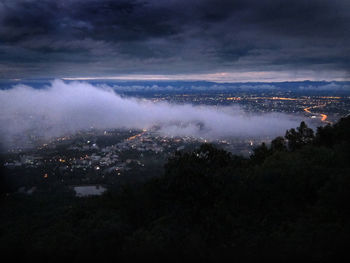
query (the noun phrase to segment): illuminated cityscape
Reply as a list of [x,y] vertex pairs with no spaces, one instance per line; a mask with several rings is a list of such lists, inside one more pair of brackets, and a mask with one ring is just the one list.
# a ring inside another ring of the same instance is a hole
[[4,261],[27,262],[165,262],[350,262],[350,0],[342,0],[29,0],[0,0],[0,253]]
[[[161,172],[162,166],[176,151],[186,151],[197,148],[201,143],[209,142],[234,154],[249,156],[255,147],[263,142],[270,142],[273,136],[248,137],[230,137],[217,139],[203,138],[188,136],[164,135],[160,131],[156,124],[150,129],[139,130],[135,129],[98,130],[93,129],[47,140],[31,135],[31,148],[27,149],[19,147],[9,149],[6,157],[5,166],[9,174],[22,177],[26,174],[33,174],[32,181],[27,187],[30,194],[48,181],[70,188],[79,185],[94,185],[103,184],[107,189],[131,180],[144,180]],[[333,96],[300,94],[291,92],[252,91],[248,92],[202,93],[161,93],[153,92],[132,94],[134,97],[155,103],[165,102],[177,105],[181,104],[202,105],[230,107],[240,107],[247,114],[283,113],[290,114],[306,121],[312,127],[329,124],[350,113],[350,96],[341,95]],[[22,185],[17,185],[18,191],[23,191]]]

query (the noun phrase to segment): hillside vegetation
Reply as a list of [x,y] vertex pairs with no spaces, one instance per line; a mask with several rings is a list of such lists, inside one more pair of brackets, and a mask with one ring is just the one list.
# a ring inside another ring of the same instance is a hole
[[315,133],[302,122],[299,127],[287,131],[284,137],[278,137],[269,145],[263,144],[256,148],[250,158],[232,155],[209,144],[203,144],[198,150],[191,152],[177,152],[165,165],[164,174],[145,183],[125,187],[117,192],[109,192],[103,196],[80,199],[68,194],[45,196],[38,194],[31,196],[4,196],[1,201],[0,230],[0,250],[3,255],[8,254],[14,259],[22,257],[51,261],[113,258],[122,260],[160,258],[171,260],[191,259],[195,261],[216,261],[228,259],[248,261],[288,261],[305,260],[323,262],[344,258],[350,259],[350,117],[339,120],[336,124],[319,127]]

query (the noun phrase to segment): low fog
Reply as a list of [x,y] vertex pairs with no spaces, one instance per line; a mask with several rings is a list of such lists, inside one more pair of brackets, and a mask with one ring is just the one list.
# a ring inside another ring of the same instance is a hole
[[159,103],[133,98],[125,98],[118,95],[109,87],[97,87],[84,82],[64,82],[60,80],[54,80],[51,85],[40,89],[35,89],[29,86],[17,85],[10,89],[0,91],[1,144],[6,147],[12,146],[32,134],[49,138],[92,128],[107,130],[119,128],[134,129],[149,129],[155,126],[160,127],[159,132],[164,135],[179,136],[187,135],[199,138],[216,139],[231,137],[254,137],[283,135],[286,129],[297,126],[300,120],[289,115],[273,113],[260,115],[254,114],[248,114],[238,107],[225,107],[182,105],[163,102]]

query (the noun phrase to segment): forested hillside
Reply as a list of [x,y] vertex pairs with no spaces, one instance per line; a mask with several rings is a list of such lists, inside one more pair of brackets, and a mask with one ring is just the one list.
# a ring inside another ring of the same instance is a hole
[[315,133],[302,122],[298,128],[287,131],[284,137],[278,137],[269,145],[263,144],[255,149],[250,159],[233,155],[206,143],[194,152],[177,152],[166,164],[164,174],[145,183],[124,187],[119,191],[106,193],[102,196],[79,199],[69,193],[60,195],[44,196],[38,194],[31,196],[3,195],[1,201],[0,230],[0,249],[2,255],[8,254],[14,259],[24,257],[30,259],[58,261],[65,260],[100,259],[110,257],[121,260],[160,258],[176,260],[186,259],[216,261],[227,259],[247,261],[287,261],[304,260],[325,262],[343,258],[349,259],[350,237],[350,116],[334,124],[318,128]]

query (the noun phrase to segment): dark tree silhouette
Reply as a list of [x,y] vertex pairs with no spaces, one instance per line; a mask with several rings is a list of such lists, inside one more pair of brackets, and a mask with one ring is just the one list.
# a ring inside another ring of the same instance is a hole
[[268,148],[265,143],[262,143],[261,145],[253,149],[253,154],[251,156],[251,160],[254,162],[252,163],[261,164],[271,153],[271,152]]
[[271,142],[271,149],[273,152],[278,151],[283,151],[287,150],[285,139],[283,137],[279,136],[280,137],[277,137],[273,140]]
[[302,121],[299,126],[296,130],[293,128],[287,131],[285,135],[285,139],[287,140],[288,144],[288,148],[292,151],[293,151],[300,148],[305,145],[313,141],[314,137],[314,133],[312,129],[308,127],[304,121]]

